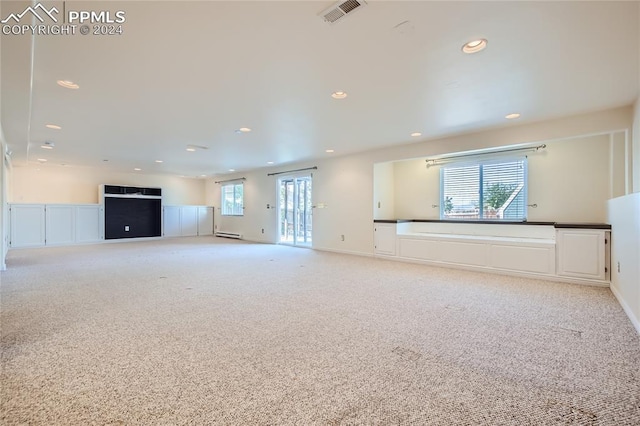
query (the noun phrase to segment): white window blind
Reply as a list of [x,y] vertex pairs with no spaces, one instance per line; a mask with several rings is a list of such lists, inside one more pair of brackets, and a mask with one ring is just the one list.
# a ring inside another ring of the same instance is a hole
[[222,197],[222,215],[243,215],[243,183],[236,183],[234,184],[229,184],[223,185],[221,189]]
[[526,158],[521,159],[499,160],[443,166],[441,170],[441,219],[482,220],[498,220],[521,221],[526,220],[526,193],[527,169]]

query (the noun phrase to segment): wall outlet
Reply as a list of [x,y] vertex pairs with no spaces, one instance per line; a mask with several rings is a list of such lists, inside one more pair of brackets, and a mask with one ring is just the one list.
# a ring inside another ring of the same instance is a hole
[[124,226],[124,230],[125,232],[129,232],[130,231],[130,227],[128,226]]
[[378,208],[381,208],[381,202],[378,202],[377,205]]
[[262,230],[262,234],[264,234],[264,228],[262,228],[261,232]]
[[345,237],[343,233],[341,236],[341,241],[345,241]]
[[620,273],[620,262],[617,262],[617,272]]

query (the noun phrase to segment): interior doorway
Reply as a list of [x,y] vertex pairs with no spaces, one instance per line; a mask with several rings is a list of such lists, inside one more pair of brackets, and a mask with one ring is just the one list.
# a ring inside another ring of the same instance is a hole
[[310,246],[312,242],[312,179],[311,175],[296,177],[288,177],[279,179],[279,215],[278,220],[280,236],[279,241],[281,243],[299,246]]

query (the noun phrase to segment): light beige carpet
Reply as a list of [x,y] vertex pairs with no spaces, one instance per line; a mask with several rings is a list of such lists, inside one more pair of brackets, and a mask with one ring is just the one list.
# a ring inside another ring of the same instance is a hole
[[11,250],[8,257],[9,270],[1,273],[1,425],[206,425],[210,424],[289,425],[423,424],[428,425],[636,425],[640,424],[640,339],[608,289],[452,270],[286,247],[202,237],[58,248]]

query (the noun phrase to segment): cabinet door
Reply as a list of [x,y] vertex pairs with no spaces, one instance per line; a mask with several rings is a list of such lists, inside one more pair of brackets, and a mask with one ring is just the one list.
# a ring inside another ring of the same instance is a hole
[[577,229],[575,230],[559,230],[557,233],[558,257],[557,261],[558,269],[558,275],[601,280],[606,280],[605,243],[605,231],[601,230],[587,230]]
[[180,220],[180,206],[165,206],[163,210],[164,214],[163,216],[164,234],[165,237],[176,237],[181,235]]
[[76,223],[75,234],[77,243],[84,243],[101,241],[103,238],[102,225],[104,221],[102,217],[103,212],[102,207],[98,205],[92,206],[86,205],[88,206],[76,206],[76,213],[75,211]]
[[45,209],[46,225],[46,245],[69,245],[75,243],[75,207],[71,205],[47,205]]
[[181,228],[181,236],[198,236],[198,207],[194,206],[182,206],[180,214]]
[[198,207],[198,235],[213,235],[213,228],[214,212],[213,207]]
[[396,224],[382,223],[374,223],[374,232],[375,254],[396,255]]
[[45,242],[45,206],[41,204],[36,205],[14,204],[10,206],[10,246],[15,248],[22,247],[33,247],[44,246]]

